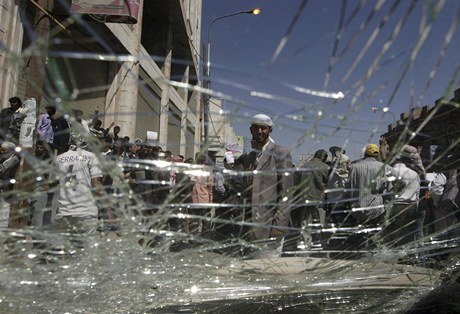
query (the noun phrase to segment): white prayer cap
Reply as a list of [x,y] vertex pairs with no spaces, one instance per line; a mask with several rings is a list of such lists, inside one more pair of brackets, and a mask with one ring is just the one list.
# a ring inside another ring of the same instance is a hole
[[1,147],[14,150],[16,147],[17,146],[13,143],[9,141],[4,141],[1,145]]
[[273,122],[271,118],[268,116],[264,114],[258,114],[254,116],[253,116],[251,120],[251,125],[255,124],[262,125],[266,125],[271,127],[273,126]]
[[350,158],[346,155],[345,154],[341,154],[339,158],[340,165],[341,164],[350,162]]

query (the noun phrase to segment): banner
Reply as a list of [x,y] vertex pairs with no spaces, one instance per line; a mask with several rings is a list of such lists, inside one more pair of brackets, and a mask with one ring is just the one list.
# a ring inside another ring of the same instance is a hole
[[35,98],[30,98],[25,100],[21,108],[16,111],[22,114],[26,116],[25,117],[20,126],[19,141],[19,145],[24,148],[33,148],[34,131],[36,126],[36,102]]
[[157,146],[158,144],[158,132],[152,131],[147,131],[146,142],[148,145],[153,146]]
[[244,148],[245,137],[243,136],[234,136],[226,145],[226,150],[230,152],[235,156],[233,157],[239,157],[244,151],[245,146]]
[[101,22],[114,23],[120,23],[133,24],[137,23],[140,4],[140,0],[72,0],[71,11],[72,13],[81,14],[90,14],[95,19]]

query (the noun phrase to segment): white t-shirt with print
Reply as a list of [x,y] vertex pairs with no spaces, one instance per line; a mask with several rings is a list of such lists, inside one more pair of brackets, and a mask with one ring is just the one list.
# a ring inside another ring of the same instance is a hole
[[92,189],[91,178],[102,177],[102,173],[100,168],[98,159],[94,153],[80,149],[74,150],[70,150],[56,157],[53,162],[58,172],[57,175],[59,177],[60,187],[59,207],[56,218],[65,216],[82,217],[98,217],[98,208],[96,204],[96,200]]

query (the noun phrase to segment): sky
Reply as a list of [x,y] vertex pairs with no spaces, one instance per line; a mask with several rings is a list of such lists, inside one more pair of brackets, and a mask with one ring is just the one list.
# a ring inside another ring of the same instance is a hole
[[[271,135],[276,142],[291,149],[294,162],[303,154],[312,154],[317,150],[337,146],[342,146],[353,160],[360,157],[362,147],[371,142],[378,143],[379,138],[402,112],[406,112],[415,107],[434,105],[434,101],[442,97],[452,98],[454,90],[460,88],[458,69],[459,65],[460,36],[456,26],[459,18],[460,0],[432,1],[287,0],[202,0],[202,41],[210,43],[210,78],[212,91],[223,98],[224,108],[229,114],[236,134],[250,137],[249,118],[256,113],[270,114],[275,124]],[[256,7],[262,9],[259,15],[241,14],[216,20],[207,32],[212,19],[229,14],[249,10]],[[390,108],[390,112],[372,111],[373,106]]]

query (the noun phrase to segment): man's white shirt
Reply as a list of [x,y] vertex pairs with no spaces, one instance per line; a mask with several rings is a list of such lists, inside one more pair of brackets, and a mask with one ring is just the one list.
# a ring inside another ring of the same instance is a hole
[[53,162],[58,172],[57,175],[59,177],[60,187],[59,209],[56,218],[65,216],[82,217],[98,217],[98,210],[92,188],[91,179],[103,176],[100,168],[98,159],[94,153],[80,149],[74,150],[70,150],[56,157]]
[[398,163],[393,166],[393,172],[396,178],[402,180],[406,184],[402,191],[395,197],[395,202],[399,202],[403,203],[408,202],[418,202],[419,198],[420,186],[420,179],[417,173],[409,168],[403,163]]

